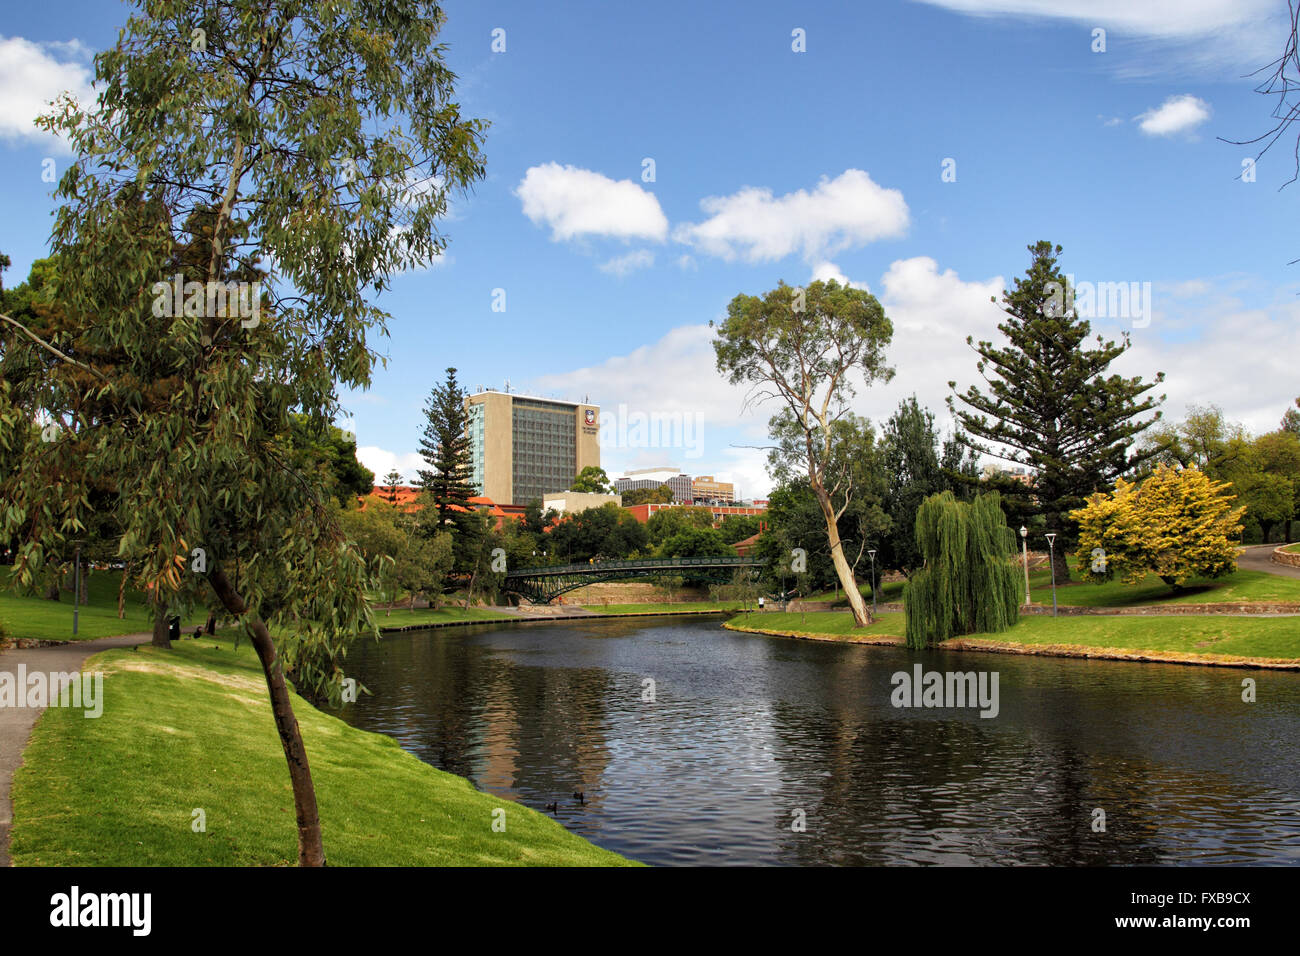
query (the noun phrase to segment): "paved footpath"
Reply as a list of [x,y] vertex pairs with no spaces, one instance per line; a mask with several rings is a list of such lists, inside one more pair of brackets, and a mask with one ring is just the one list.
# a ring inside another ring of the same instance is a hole
[[[33,727],[43,708],[3,707],[0,711],[0,866],[12,866],[8,853],[12,815],[11,788],[14,772],[21,765],[22,757]],[[72,672],[81,670],[86,659],[93,654],[108,649],[151,642],[151,634],[145,633],[103,638],[60,645],[21,649],[10,649],[0,653],[0,671],[16,675],[19,664],[26,665],[27,672]]]
[[1272,553],[1280,545],[1274,544],[1264,545],[1248,546],[1243,549],[1238,558],[1238,567],[1245,569],[1260,571],[1282,576],[1300,579],[1300,567],[1296,567],[1285,565],[1272,561]]

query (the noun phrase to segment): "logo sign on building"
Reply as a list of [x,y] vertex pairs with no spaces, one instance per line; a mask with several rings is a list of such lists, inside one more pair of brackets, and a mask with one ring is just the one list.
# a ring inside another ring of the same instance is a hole
[[594,425],[596,420],[596,414],[594,409],[587,409],[585,412],[585,423],[588,427]]

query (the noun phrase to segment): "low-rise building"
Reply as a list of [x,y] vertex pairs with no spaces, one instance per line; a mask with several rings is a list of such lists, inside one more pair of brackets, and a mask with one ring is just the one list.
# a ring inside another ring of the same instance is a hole
[[547,494],[543,496],[543,513],[552,509],[562,514],[570,513],[578,513],[610,503],[621,506],[622,499],[620,494],[605,494],[568,491]]
[[692,481],[692,498],[698,502],[715,502],[720,504],[734,502],[734,483],[716,481],[713,475],[695,477]]
[[[739,515],[761,515],[766,513],[766,507],[739,506],[733,505],[696,505],[702,507],[707,507],[713,515],[715,526],[727,517]],[[662,509],[689,506],[690,503],[647,503],[638,505],[632,505],[625,508],[641,523],[648,522],[649,518]]]
[[668,466],[654,468],[640,469],[627,472],[613,483],[615,490],[621,494],[634,490],[648,489],[653,490],[665,484],[671,489],[674,502],[689,502],[693,500],[692,479],[677,468]]

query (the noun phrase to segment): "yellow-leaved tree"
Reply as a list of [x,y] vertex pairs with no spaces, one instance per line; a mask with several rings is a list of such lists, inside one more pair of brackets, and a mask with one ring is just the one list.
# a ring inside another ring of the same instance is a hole
[[1162,465],[1139,485],[1119,478],[1114,492],[1091,494],[1085,506],[1070,513],[1079,526],[1079,572],[1089,581],[1111,580],[1117,573],[1125,584],[1136,584],[1149,573],[1156,573],[1168,586],[1179,587],[1192,577],[1217,577],[1236,571],[1236,551],[1245,507],[1232,507],[1236,496],[1226,492],[1231,483],[1213,481],[1196,467],[1176,469]]

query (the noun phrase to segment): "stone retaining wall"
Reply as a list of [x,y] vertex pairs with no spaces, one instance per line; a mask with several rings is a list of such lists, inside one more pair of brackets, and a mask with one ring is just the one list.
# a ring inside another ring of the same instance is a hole
[[[1059,616],[1158,616],[1181,615],[1275,615],[1300,614],[1300,604],[1290,603],[1243,603],[1239,604],[1193,604],[1120,607],[1105,607],[1059,606],[1058,611]],[[787,610],[794,612],[833,610],[848,613],[848,608],[823,606],[823,602],[805,602],[791,601]],[[1020,605],[1019,610],[1021,615],[1052,615],[1052,608],[1050,604],[1035,604],[1028,606]],[[878,604],[878,612],[903,612],[903,603],[891,602]],[[769,610],[780,610],[769,604]]]
[[1272,553],[1272,561],[1276,563],[1293,567],[1300,567],[1300,553],[1288,552],[1284,550],[1285,545],[1276,549]]
[[670,589],[648,582],[626,581],[622,582],[604,582],[587,585],[561,595],[556,601],[566,604],[596,606],[608,604],[700,602],[710,600],[707,588],[684,586]]

